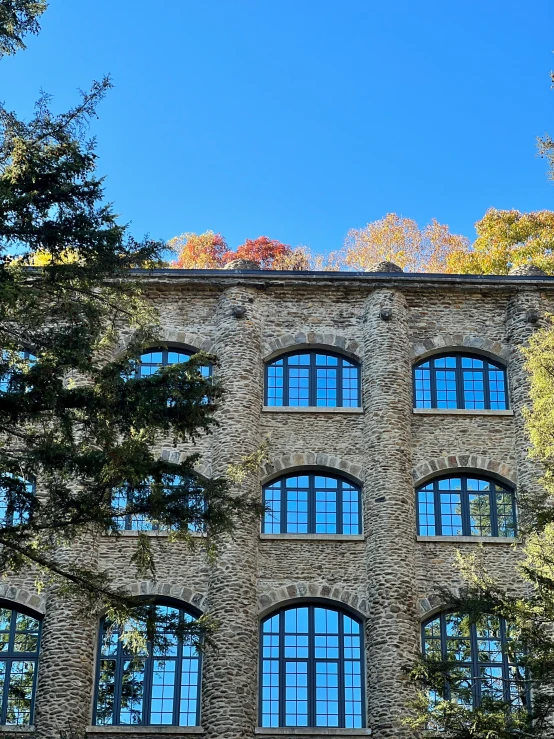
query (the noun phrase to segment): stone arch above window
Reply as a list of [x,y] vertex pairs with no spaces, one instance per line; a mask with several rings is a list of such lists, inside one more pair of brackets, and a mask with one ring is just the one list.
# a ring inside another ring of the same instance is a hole
[[268,407],[353,408],[361,408],[361,371],[360,364],[343,353],[327,349],[302,349],[279,354],[265,364],[264,403]]
[[349,461],[339,456],[307,451],[309,452],[294,452],[274,457],[262,467],[262,481],[264,485],[282,474],[288,474],[296,471],[301,472],[303,468],[307,471],[319,470],[324,473],[328,471],[333,470],[345,476],[357,485],[362,485],[361,475],[362,469],[361,465]]
[[348,358],[357,362],[361,362],[360,353],[360,347],[357,341],[332,332],[315,332],[309,331],[281,335],[264,341],[263,350],[265,363],[271,361],[281,354],[291,351],[305,351],[318,350],[342,353]]
[[446,473],[450,470],[469,473],[479,471],[483,471],[515,487],[517,480],[516,469],[507,463],[497,461],[490,457],[481,455],[458,454],[437,458],[421,463],[414,468],[413,473],[414,485],[419,486],[431,478]]
[[480,336],[442,333],[435,336],[413,344],[412,349],[412,360],[419,361],[434,354],[451,351],[483,354],[494,361],[506,363],[509,357],[509,345]]
[[330,603],[335,606],[350,609],[356,617],[363,619],[369,617],[368,603],[366,595],[361,595],[346,588],[342,585],[322,584],[300,581],[261,592],[258,598],[259,613],[261,618],[267,616],[270,612],[287,605],[308,600],[315,603],[318,599],[323,603]]
[[260,673],[260,726],[265,727],[329,727],[357,729],[365,726],[363,656],[364,630],[362,621],[343,608],[319,602],[306,601],[287,605],[268,614],[261,622]]
[[[185,351],[213,353],[214,349],[214,339],[194,332],[177,331],[177,329],[162,327],[159,332],[159,342],[163,345],[172,345]],[[125,351],[132,338],[132,335],[122,337],[118,346],[115,352],[115,356],[118,356]]]

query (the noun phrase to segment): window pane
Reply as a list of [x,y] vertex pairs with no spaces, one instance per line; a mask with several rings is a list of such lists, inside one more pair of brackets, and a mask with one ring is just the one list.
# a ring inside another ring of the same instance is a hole
[[490,493],[476,494],[470,493],[468,497],[469,503],[471,534],[481,536],[492,536]]
[[263,529],[265,533],[281,533],[281,483],[276,483],[265,488],[265,498],[264,502],[266,509],[264,516],[264,524]]
[[[363,697],[361,667],[362,637],[360,623],[340,611],[323,607],[307,606],[287,609],[265,620],[262,625],[262,672],[260,702],[261,706],[262,726],[320,726],[358,728],[363,725]],[[280,620],[284,619],[284,643],[280,653],[279,632]],[[283,680],[283,694],[278,690]]]
[[360,509],[359,490],[344,482],[342,484],[342,533],[345,534],[355,535],[360,533]]
[[17,661],[13,660],[11,664],[9,678],[7,704],[6,719],[6,725],[30,725],[31,721],[31,711],[33,695],[35,663],[34,661]]
[[359,374],[358,367],[351,364],[343,360],[342,365],[342,407],[359,407]]

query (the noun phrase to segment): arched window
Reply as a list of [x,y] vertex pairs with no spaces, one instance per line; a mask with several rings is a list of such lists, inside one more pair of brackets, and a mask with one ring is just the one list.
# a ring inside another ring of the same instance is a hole
[[[153,375],[161,367],[169,366],[173,364],[187,362],[190,357],[196,352],[187,350],[169,347],[171,348],[152,348],[141,355],[139,363],[137,367],[136,377],[143,377]],[[201,366],[200,371],[203,377],[210,377],[212,373],[212,369],[211,365]]]
[[8,392],[12,374],[15,369],[20,369],[26,365],[28,367],[32,365],[37,360],[36,356],[27,350],[23,350],[17,353],[18,358],[14,358],[14,354],[10,353],[5,350],[2,350],[0,358],[0,362],[4,365],[0,374],[0,392]]
[[[423,652],[426,658],[440,662],[454,662],[455,666],[449,670],[451,682],[445,685],[445,697],[455,699],[462,704],[478,706],[485,696],[508,703],[515,708],[527,707],[529,703],[524,671],[518,664],[519,659],[510,643],[514,640],[513,628],[502,618],[492,615],[482,615],[473,621],[468,615],[457,613],[442,613],[424,622],[422,630]],[[431,695],[433,702],[443,696]]]
[[199,726],[200,696],[200,655],[189,637],[180,638],[172,624],[194,621],[194,616],[183,609],[170,605],[158,604],[154,606],[157,623],[154,637],[147,642],[146,649],[136,654],[127,648],[123,634],[105,619],[101,622],[94,719],[95,725],[160,725]]
[[265,405],[270,406],[315,407],[361,407],[359,365],[341,355],[319,351],[307,351],[287,354],[269,362],[266,367]]
[[261,727],[326,727],[359,728],[364,726],[362,662],[363,647],[362,624],[352,616],[340,610],[316,605],[304,605],[299,607],[285,608],[266,618],[262,624],[261,684],[260,717]]
[[35,485],[34,481],[27,480],[9,473],[4,473],[0,482],[0,526],[16,526],[19,524],[26,523],[29,519],[31,502],[32,498],[35,494]]
[[33,720],[41,630],[41,621],[37,616],[23,611],[9,608],[0,604],[0,686],[1,694],[0,725],[27,726],[32,724]]
[[489,536],[514,538],[517,532],[515,494],[513,490],[492,479],[470,475],[461,475],[433,479],[417,489],[418,515],[418,534],[425,536]]
[[508,408],[506,369],[501,365],[481,356],[452,353],[451,354],[431,357],[415,365],[413,370],[414,384],[414,403],[416,408],[473,409],[487,409],[502,410]]
[[[114,492],[112,499],[112,506],[117,511],[121,511],[122,515],[116,516],[115,521],[118,529],[128,531],[164,531],[164,526],[157,522],[150,519],[146,514],[125,512],[127,508],[133,504],[133,495],[123,487]],[[200,533],[202,529],[201,520],[201,513],[204,506],[204,497],[202,493],[202,486],[197,477],[191,475],[190,477],[184,477],[174,476],[163,492],[168,493],[181,487],[181,492],[186,492],[189,496],[191,518],[199,520],[190,522],[189,531]]]
[[263,533],[290,534],[361,534],[361,504],[359,487],[339,477],[315,473],[292,475],[280,478],[264,486],[263,493],[265,512],[263,522]]

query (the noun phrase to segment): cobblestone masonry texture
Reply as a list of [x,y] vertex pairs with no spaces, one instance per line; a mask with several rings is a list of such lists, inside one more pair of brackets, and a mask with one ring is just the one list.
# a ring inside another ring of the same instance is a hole
[[[492,281],[471,279],[382,276],[285,275],[228,273],[164,273],[146,278],[148,294],[161,312],[163,341],[216,352],[220,364],[216,371],[229,391],[219,413],[220,428],[197,444],[202,456],[199,472],[216,475],[268,438],[270,459],[248,490],[259,495],[262,483],[286,472],[306,468],[331,470],[363,484],[364,540],[259,538],[259,521],[241,520],[235,536],[222,544],[219,558],[210,564],[202,551],[167,542],[162,535],[154,538],[157,564],[157,581],[141,582],[129,561],[134,545],[133,535],[86,543],[72,555],[111,570],[133,593],[175,598],[219,620],[218,649],[204,656],[202,694],[202,730],[206,736],[227,739],[253,739],[258,721],[259,618],[285,603],[319,600],[350,608],[365,621],[367,726],[376,739],[409,737],[401,722],[411,690],[401,671],[419,646],[420,620],[438,608],[437,588],[461,584],[453,563],[456,550],[471,551],[474,543],[416,540],[414,484],[450,468],[480,469],[534,492],[538,471],[527,458],[522,413],[528,390],[520,349],[539,323],[533,317],[554,307],[554,280],[521,277]],[[36,734],[53,739],[69,728],[81,736],[91,722],[98,621],[82,621],[73,605],[56,597],[55,591],[37,594],[32,575],[6,580],[0,587],[2,602],[25,605],[45,615],[37,697]],[[465,348],[507,362],[513,416],[413,414],[411,365],[415,358],[452,348]],[[326,347],[360,360],[363,372],[363,413],[263,411],[263,362],[281,352],[308,347]],[[482,549],[488,566],[508,587],[519,589],[515,569],[518,550],[506,544],[490,543]],[[161,442],[160,453],[171,459],[191,450]],[[314,736],[343,736],[341,732],[314,730]],[[159,734],[155,727],[140,736]]]

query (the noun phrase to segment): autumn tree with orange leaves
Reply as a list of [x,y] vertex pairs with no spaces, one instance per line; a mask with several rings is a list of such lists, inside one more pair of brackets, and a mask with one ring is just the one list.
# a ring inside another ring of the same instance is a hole
[[167,246],[178,257],[170,266],[183,269],[212,269],[223,268],[226,264],[235,259],[244,259],[258,262],[262,270],[305,270],[310,269],[310,256],[308,250],[303,247],[294,248],[277,240],[265,236],[261,236],[255,239],[247,239],[234,251],[229,249],[224,237],[220,234],[212,231],[207,231],[201,234],[185,233],[175,237],[168,241]]

